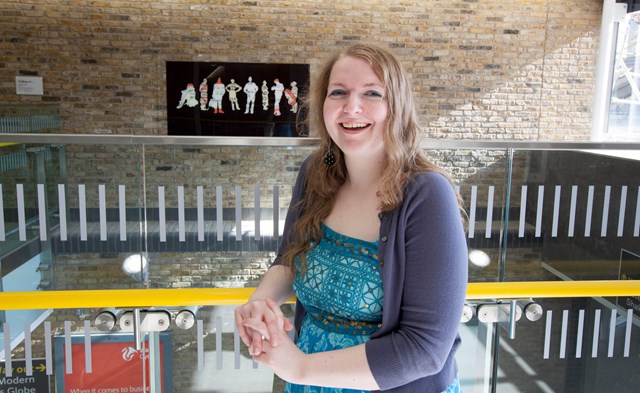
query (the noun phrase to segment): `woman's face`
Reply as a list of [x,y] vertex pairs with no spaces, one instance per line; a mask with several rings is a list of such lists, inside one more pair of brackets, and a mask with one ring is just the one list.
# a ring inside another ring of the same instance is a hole
[[357,158],[378,159],[384,156],[384,134],[388,111],[385,88],[382,82],[377,76],[368,62],[359,58],[346,56],[339,59],[334,65],[331,71],[325,100],[323,113],[325,125],[334,143],[340,148],[347,158]]

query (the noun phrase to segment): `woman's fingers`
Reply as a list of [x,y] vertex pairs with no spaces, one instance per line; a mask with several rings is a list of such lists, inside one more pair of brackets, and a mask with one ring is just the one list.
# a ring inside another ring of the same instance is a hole
[[260,354],[263,350],[263,340],[269,340],[269,333],[267,327],[265,323],[255,318],[250,318],[243,321],[243,326],[248,329],[251,333],[252,337],[252,343],[249,347],[249,353],[254,356]]
[[288,332],[289,331],[291,331],[294,327],[292,322],[287,318],[285,318],[284,323],[284,330]]
[[240,337],[244,344],[248,347],[250,347],[252,343],[252,339],[249,335],[250,332],[246,329],[243,323],[247,318],[243,315],[240,306],[234,310],[235,324],[236,328],[240,335]]
[[251,330],[252,338],[252,343],[250,347],[248,349],[250,354],[253,355],[257,355],[261,353],[263,349],[263,340],[265,336],[258,331],[257,330],[249,329]]
[[269,334],[267,326],[265,323],[255,318],[250,318],[245,320],[243,324],[246,328],[250,328],[252,330],[256,333],[260,334],[265,340],[269,340]]
[[262,352],[263,345],[262,341],[264,335],[248,326],[244,324],[248,319],[262,320],[265,313],[271,313],[271,312],[265,301],[251,301],[239,307],[234,310],[235,325],[243,342],[248,348],[251,355]]
[[284,324],[285,318],[279,306],[271,299],[267,297],[266,302],[268,306],[272,312],[274,317],[267,323],[267,327],[270,339],[270,344],[273,346],[277,346],[279,342],[279,334],[284,331]]
[[277,346],[281,341],[280,335],[293,329],[292,323],[285,317],[277,303],[271,299],[267,299],[263,301],[254,301],[237,308],[234,310],[236,327],[244,344],[248,347],[251,355],[255,356],[263,352],[264,346],[263,341],[266,340],[270,342],[271,346]]

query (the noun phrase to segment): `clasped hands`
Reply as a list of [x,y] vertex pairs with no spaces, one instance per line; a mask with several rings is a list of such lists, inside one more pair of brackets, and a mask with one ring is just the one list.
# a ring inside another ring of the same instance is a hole
[[241,339],[248,349],[254,360],[273,369],[274,373],[284,380],[295,383],[301,376],[305,354],[299,350],[290,338],[287,332],[293,329],[292,323],[285,317],[277,304],[271,299],[267,298],[266,300],[253,300],[235,309],[235,323]]

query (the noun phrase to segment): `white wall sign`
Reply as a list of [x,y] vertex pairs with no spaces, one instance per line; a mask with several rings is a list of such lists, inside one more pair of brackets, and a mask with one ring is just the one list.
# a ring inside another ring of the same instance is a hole
[[16,76],[16,94],[21,95],[43,95],[43,78],[34,76]]

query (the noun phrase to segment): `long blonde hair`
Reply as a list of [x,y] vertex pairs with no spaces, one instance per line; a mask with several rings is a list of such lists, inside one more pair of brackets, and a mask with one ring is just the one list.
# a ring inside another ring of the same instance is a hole
[[[385,99],[387,103],[389,115],[385,125],[387,132],[384,133],[385,159],[378,192],[380,203],[379,209],[383,212],[389,211],[402,202],[404,184],[415,174],[428,171],[444,173],[440,168],[427,159],[420,147],[419,137],[420,131],[410,83],[403,68],[394,55],[384,49],[369,44],[355,44],[335,53],[320,70],[310,87],[310,92],[305,102],[307,116],[306,120],[308,128],[319,140],[319,145],[309,158],[306,169],[306,180],[304,197],[296,208],[301,209],[301,213],[293,228],[292,240],[283,256],[285,264],[295,273],[296,256],[300,256],[301,262],[305,266],[305,256],[312,246],[321,239],[322,233],[320,228],[321,220],[327,217],[331,211],[337,192],[347,179],[347,171],[341,150],[332,142],[323,119],[323,109],[332,68],[339,59],[347,56],[365,60],[370,64],[374,72],[385,87]],[[325,164],[323,158],[330,148],[336,156],[336,163],[330,167]]]

